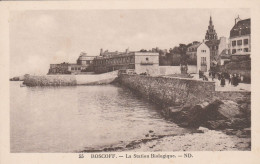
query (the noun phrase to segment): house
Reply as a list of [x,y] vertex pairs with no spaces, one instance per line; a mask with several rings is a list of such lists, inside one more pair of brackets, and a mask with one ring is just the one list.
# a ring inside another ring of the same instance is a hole
[[231,60],[238,60],[236,61],[246,60],[250,58],[251,50],[251,20],[249,19],[240,20],[239,15],[235,20],[235,24],[231,30],[230,31],[230,36],[229,41],[230,39],[230,44]]
[[210,68],[210,50],[209,48],[204,41],[203,39],[203,41],[199,46],[197,49],[197,73],[199,73],[199,71],[205,72],[209,72]]

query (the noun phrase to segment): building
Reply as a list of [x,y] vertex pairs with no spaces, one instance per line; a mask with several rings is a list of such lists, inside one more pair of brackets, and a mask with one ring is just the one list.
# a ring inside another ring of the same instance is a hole
[[80,74],[84,72],[89,72],[93,71],[93,58],[94,60],[95,56],[86,56],[88,55],[84,52],[81,52],[81,53],[78,59],[77,58],[77,63],[65,63],[65,62],[58,64],[50,64],[50,66],[48,74]]
[[93,60],[96,56],[87,56],[87,53],[85,52],[81,52],[81,53],[78,59],[77,60],[77,64],[80,65],[88,65],[88,66],[92,64]]
[[209,72],[210,66],[210,50],[208,46],[206,45],[204,41],[203,40],[203,44],[202,42],[197,49],[197,73],[199,73],[199,71],[205,72]]
[[230,36],[229,41],[230,39],[230,44],[231,60],[239,60],[248,59],[250,58],[251,50],[251,20],[249,19],[240,20],[239,15],[235,20],[235,24],[231,30],[230,31]]
[[94,72],[97,73],[103,73],[118,70],[134,69],[137,74],[145,73],[153,75],[158,74],[159,62],[159,53],[155,52],[135,52],[131,51],[131,53],[127,48],[125,52],[111,52],[107,51],[103,52],[102,48],[99,56],[95,58],[94,58],[93,62]]
[[228,48],[227,48],[223,50],[222,51],[219,56],[218,65],[224,65],[229,62],[230,62],[230,57],[231,59],[230,54],[230,52]]
[[217,33],[215,29],[213,23],[211,15],[210,18],[208,28],[206,32],[205,39],[206,40],[205,43],[209,48],[210,50],[210,64],[211,66],[215,66],[218,62],[220,53],[227,47],[226,38],[224,37],[220,37],[220,39],[218,39]]
[[193,41],[195,42],[192,42],[190,46],[188,46],[186,54],[190,57],[189,58],[188,64],[192,65],[196,65],[197,63],[197,49],[200,45],[201,43],[197,41]]

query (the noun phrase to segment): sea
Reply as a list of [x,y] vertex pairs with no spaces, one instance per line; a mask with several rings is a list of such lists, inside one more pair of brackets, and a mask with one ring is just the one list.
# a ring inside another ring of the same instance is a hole
[[158,136],[180,135],[190,132],[189,129],[182,128],[164,117],[161,112],[161,107],[149,102],[136,94],[127,88],[115,85],[79,86],[49,87],[20,87],[21,82],[10,82],[10,149],[12,153],[72,153],[94,151],[106,150],[105,148],[113,147],[117,145],[125,146],[136,141],[142,141],[149,135],[153,134]]

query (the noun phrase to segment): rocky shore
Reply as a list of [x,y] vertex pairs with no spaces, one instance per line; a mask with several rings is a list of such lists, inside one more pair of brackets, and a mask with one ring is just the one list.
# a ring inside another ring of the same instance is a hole
[[251,149],[251,139],[249,135],[246,137],[241,137],[234,135],[228,135],[222,132],[223,131],[209,130],[210,129],[200,127],[198,131],[199,132],[176,136],[169,136],[162,138],[150,141],[151,142],[142,143],[131,150],[131,151],[135,151],[139,152],[144,151],[153,151],[151,152],[158,151],[250,151]]
[[[191,130],[191,132],[186,134],[178,135],[163,135],[157,134],[150,129],[144,137],[144,138],[126,143],[122,142],[118,144],[112,145],[108,145],[103,147],[97,148],[93,148],[87,147],[83,150],[77,152],[117,152],[130,151],[141,152],[172,151],[251,151],[251,141],[250,134],[242,135],[235,135],[231,134],[229,135],[222,131],[215,130],[211,130],[206,128],[200,127],[200,128]],[[232,132],[238,132],[242,134],[240,130]]]
[[150,129],[142,139],[132,141],[128,143],[123,143],[115,145],[112,145],[101,148],[87,148],[81,152],[109,152],[132,151],[140,152],[141,151],[195,151],[251,151],[251,92],[236,93],[233,97],[228,97],[231,93],[224,93],[220,92],[215,94],[215,98],[210,102],[205,101],[204,103],[193,105],[188,105],[181,107],[174,106],[163,108],[162,113],[166,117],[180,126],[190,129],[190,133],[179,135],[165,135],[157,134]]
[[[164,146],[171,145],[173,150],[251,150],[251,91],[215,91],[215,83],[209,83],[202,81],[198,81],[190,79],[154,77],[148,77],[124,75],[120,77],[119,83],[129,88],[145,99],[160,106],[162,114],[168,119],[182,127],[193,129],[198,129],[205,128],[209,131],[201,131],[201,133],[186,134],[181,136],[170,136],[164,137],[145,143],[141,143],[145,148],[140,150],[148,150],[153,151],[155,146],[149,146],[150,143],[158,142],[158,152],[160,147],[163,148],[159,150],[168,150],[172,148],[163,149]],[[197,142],[185,148],[176,146],[180,143],[185,143],[190,142],[191,139]],[[210,144],[211,140],[218,140],[221,142],[212,145]],[[203,146],[203,143],[206,143],[211,146]],[[226,147],[220,147],[227,144]],[[137,146],[138,149],[143,146]]]
[[244,93],[243,96],[239,99],[234,100],[228,99],[225,100],[215,99],[210,102],[205,102],[193,106],[189,105],[181,107],[176,107],[176,106],[164,108],[163,111],[164,115],[180,125],[180,126],[193,128],[197,128],[201,126],[205,127],[209,129],[220,130],[233,129],[238,130],[247,129],[251,127],[251,104],[250,93]]

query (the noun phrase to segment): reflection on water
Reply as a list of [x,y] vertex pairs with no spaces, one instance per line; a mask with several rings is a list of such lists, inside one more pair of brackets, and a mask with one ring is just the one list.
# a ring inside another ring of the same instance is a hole
[[128,142],[145,137],[149,130],[153,130],[157,134],[180,134],[185,132],[186,130],[179,127],[175,124],[164,119],[158,111],[157,107],[135,96],[132,92],[127,89],[111,85],[99,86],[54,87],[20,87],[20,82],[10,82],[10,96],[11,144],[11,152],[75,152],[80,151],[87,147],[93,148],[116,144],[124,142]]

